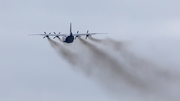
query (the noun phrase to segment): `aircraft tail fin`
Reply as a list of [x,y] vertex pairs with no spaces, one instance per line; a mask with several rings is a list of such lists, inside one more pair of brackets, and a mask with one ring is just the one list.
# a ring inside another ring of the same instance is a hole
[[72,23],[70,23],[70,36],[72,36]]

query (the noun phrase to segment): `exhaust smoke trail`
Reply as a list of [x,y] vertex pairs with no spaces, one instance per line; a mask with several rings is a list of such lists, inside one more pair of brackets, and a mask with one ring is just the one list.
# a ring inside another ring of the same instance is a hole
[[[133,54],[131,54],[133,53],[129,51],[126,47],[128,44],[124,42],[121,42],[115,41],[112,39],[104,39],[106,40],[101,40],[102,44],[107,47],[109,48],[110,46],[112,50],[113,49],[117,52],[114,54],[121,55],[126,61],[127,63],[128,61],[128,64],[134,67],[136,67],[136,69],[143,69],[147,71],[147,70],[152,72],[153,69],[153,72],[160,76],[164,76],[166,78],[171,78],[172,74],[171,76],[167,71],[159,70],[158,71],[158,67],[152,63],[149,62]],[[99,40],[94,38],[93,39],[92,41],[96,42],[98,42],[93,40]],[[109,44],[106,43],[109,42]],[[115,47],[117,48],[112,48]]]
[[[158,70],[158,66],[152,64],[136,56],[125,48],[126,45],[122,42],[115,41],[111,39],[101,40],[96,39],[91,37],[90,39],[97,44],[92,44],[80,38],[79,39],[79,44],[78,41],[68,46],[64,47],[64,44],[60,44],[50,39],[48,39],[51,45],[58,53],[64,59],[73,66],[75,66],[81,71],[87,75],[93,77],[97,81],[104,87],[118,97],[119,95],[134,96],[140,96],[140,99],[146,100],[163,101],[179,101],[180,97],[177,94],[173,95],[172,92],[175,91],[180,94],[180,89],[179,85],[180,83],[179,76],[173,74],[173,73],[159,69]],[[71,47],[75,44],[77,48]],[[100,48],[96,47],[100,44]],[[110,50],[113,52],[106,52]],[[69,49],[65,48],[69,46]]]
[[96,39],[90,36],[88,38],[93,41],[97,42],[101,42],[103,40]]
[[119,62],[110,56],[99,49],[95,46],[80,38],[79,38],[82,43],[91,50],[92,58],[94,58],[94,65],[99,65],[97,66],[100,72],[103,71],[108,71],[107,75],[105,72],[103,75],[110,76],[110,78],[114,78],[117,79],[121,78],[126,82],[132,86],[135,86],[139,88],[140,89],[147,89],[146,85],[137,78],[135,77],[130,73],[126,70],[125,71],[125,66],[120,64],[119,63]]
[[63,40],[59,37],[57,37],[60,42],[63,42]]
[[95,42],[105,45],[107,45],[111,48],[117,50],[115,51],[120,51],[130,43],[128,42],[122,42],[116,41],[112,39],[109,38],[101,40],[99,39],[94,38],[91,36],[87,37],[92,41]]
[[73,65],[76,65],[77,61],[76,63],[76,55],[69,50],[67,49],[62,45],[56,42],[49,38],[48,39],[48,40],[53,48],[57,51],[58,54],[64,58],[70,63]]
[[[180,85],[180,78],[179,74],[174,73],[169,71],[164,70],[153,64],[141,58],[136,56],[133,54],[123,46],[124,47],[120,46],[124,44],[122,43],[121,45],[120,42],[117,42],[111,39],[107,42],[112,43],[108,47],[106,43],[107,39],[106,39],[102,41],[103,43],[101,44],[108,48],[110,47],[116,51],[114,54],[118,55],[122,54],[121,55],[125,60],[126,64],[128,64],[131,66],[130,71],[131,71],[135,72],[133,74],[135,75],[144,76],[144,79],[142,79],[147,85],[151,85],[148,87],[152,90],[150,92],[154,94],[158,94],[159,97],[163,99],[166,99],[167,101],[171,100],[176,101],[178,101],[180,98],[179,96],[175,96],[172,94],[170,93],[173,91],[177,91],[178,94],[180,92],[180,88],[179,83]],[[116,47],[120,47],[118,50],[112,47],[114,45],[116,45]],[[92,40],[92,41],[97,42],[97,41]],[[138,77],[141,78],[143,77]],[[172,88],[175,87],[177,88]]]

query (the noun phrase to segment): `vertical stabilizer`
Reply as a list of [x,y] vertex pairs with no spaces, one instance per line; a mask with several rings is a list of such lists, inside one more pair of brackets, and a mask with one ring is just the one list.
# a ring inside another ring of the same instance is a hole
[[72,24],[70,22],[70,36],[72,36]]

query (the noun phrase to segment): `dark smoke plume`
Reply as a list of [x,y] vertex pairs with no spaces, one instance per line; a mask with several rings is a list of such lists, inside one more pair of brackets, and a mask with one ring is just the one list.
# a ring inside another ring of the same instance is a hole
[[102,40],[96,39],[90,36],[88,38],[93,41],[98,42],[102,42]]
[[79,38],[82,43],[88,48],[89,48],[90,51],[91,49],[92,59],[93,57],[95,58],[94,63],[94,65],[96,65],[100,64],[100,66],[98,66],[98,69],[101,71],[108,71],[108,73],[106,75],[110,76],[110,78],[114,78],[118,80],[120,78],[122,78],[124,81],[133,86],[139,87],[139,89],[147,89],[147,87],[145,87],[145,84],[133,75],[126,70],[125,71],[125,66],[124,66],[118,62],[118,61],[102,51],[103,50],[98,49],[97,47],[86,41],[80,38]]
[[[99,40],[91,37],[89,38],[93,41],[97,43],[93,44],[78,37],[79,40],[71,45],[65,45],[64,43],[60,44],[50,39],[48,39],[52,47],[56,50],[58,54],[75,68],[81,71],[87,75],[93,77],[97,81],[99,81],[102,85],[104,87],[116,95],[125,94],[129,96],[135,95],[139,96],[143,99],[157,101],[178,101],[180,100],[179,96],[173,95],[171,94],[172,90],[180,93],[179,82],[179,76],[173,74],[167,71],[161,70],[157,68],[159,67],[148,62],[143,59],[136,56],[125,48],[126,45],[122,42],[115,41],[111,39]],[[114,52],[108,52],[105,50],[111,50]]]
[[63,42],[63,40],[59,37],[57,37],[60,42]]
[[[143,69],[147,71],[151,71],[151,73],[153,69],[153,72],[157,75],[161,76],[167,79],[171,79],[172,77],[172,75],[169,74],[169,72],[161,70],[158,70],[158,66],[157,66],[152,63],[148,61],[146,61],[142,58],[139,57],[135,55],[126,48],[128,45],[128,43],[126,42],[121,42],[115,41],[112,39],[108,38],[108,39],[101,40],[101,42],[101,44],[107,47],[110,47],[115,50],[117,54],[122,56],[124,60],[125,59],[127,63],[128,61],[128,64],[134,67],[139,70],[139,69]],[[100,41],[95,41],[100,39],[96,39],[92,37],[90,39],[95,42],[100,42]],[[177,77],[179,78],[180,76],[176,76]],[[175,76],[173,77],[174,79],[175,77]]]
[[[180,99],[180,98],[176,96],[177,98],[174,97],[174,98],[171,96],[175,96],[170,93],[170,90],[173,90],[169,88],[175,85],[178,89],[179,90],[172,89],[175,91],[180,91],[180,86],[178,86],[180,83],[180,75],[166,70],[164,70],[158,66],[146,60],[135,55],[126,48],[126,46],[127,44],[122,43],[124,42],[118,42],[111,39],[105,39],[101,41],[100,44],[104,45],[104,46],[109,48],[110,46],[115,52],[116,50],[117,55],[121,55],[121,57],[126,61],[124,61],[127,65],[128,63],[132,72],[132,69],[134,73],[133,74],[142,76],[143,74],[144,78],[143,81],[147,83],[145,84],[148,85],[149,89],[152,89],[149,92],[156,94],[160,94],[157,96],[160,96],[164,98],[168,101],[167,98],[172,99],[176,101],[176,99]],[[98,41],[92,40],[93,41],[99,43]],[[116,47],[118,48],[113,48]],[[138,77],[141,78],[143,77]],[[165,93],[167,94],[164,94]]]
[[69,50],[67,49],[62,45],[54,41],[49,38],[48,39],[48,40],[53,48],[57,51],[58,54],[64,58],[70,63],[73,65],[76,65],[77,61],[76,63],[76,55]]

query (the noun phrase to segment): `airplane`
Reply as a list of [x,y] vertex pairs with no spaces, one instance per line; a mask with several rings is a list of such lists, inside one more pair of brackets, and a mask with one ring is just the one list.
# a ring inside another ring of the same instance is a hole
[[86,40],[89,36],[97,34],[108,34],[106,33],[89,33],[89,30],[87,30],[87,33],[79,33],[79,31],[77,31],[77,34],[73,34],[72,31],[72,25],[70,22],[70,34],[69,35],[65,34],[61,34],[61,33],[60,31],[57,35],[54,31],[54,34],[49,33],[48,35],[45,31],[44,34],[30,34],[33,35],[40,35],[44,37],[42,38],[49,38],[49,36],[54,36],[54,38],[52,39],[59,38],[59,36],[62,36],[63,42],[67,43],[71,43],[75,40],[74,39],[78,38],[76,37],[86,36]]

